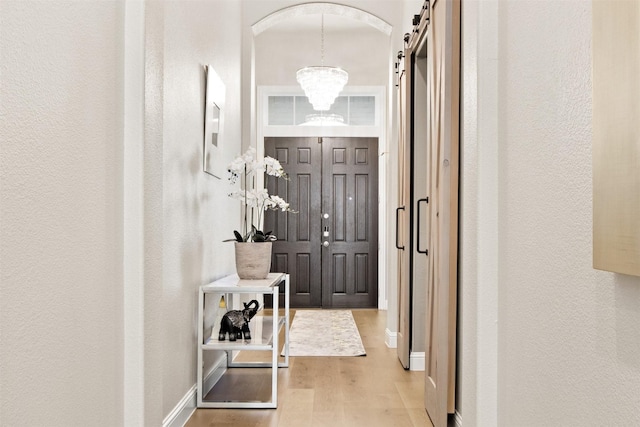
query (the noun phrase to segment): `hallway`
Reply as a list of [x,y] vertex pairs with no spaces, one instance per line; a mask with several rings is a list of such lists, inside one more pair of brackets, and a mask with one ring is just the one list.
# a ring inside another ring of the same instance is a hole
[[279,369],[278,408],[274,410],[197,409],[185,427],[223,426],[246,427],[328,426],[337,427],[355,427],[359,426],[376,427],[422,427],[431,425],[424,409],[423,394],[425,372],[405,371],[397,360],[396,350],[385,346],[384,335],[387,311],[367,310],[352,310],[367,353],[366,357],[291,357],[289,369]]

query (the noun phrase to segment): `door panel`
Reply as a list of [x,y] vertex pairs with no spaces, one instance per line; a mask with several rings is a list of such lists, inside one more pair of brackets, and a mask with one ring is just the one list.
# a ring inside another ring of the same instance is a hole
[[448,413],[453,413],[455,409],[455,377],[457,293],[459,147],[459,90],[460,68],[460,0],[439,0],[431,5],[429,32],[427,42],[427,64],[429,141],[428,156],[430,163],[428,182],[430,200],[428,212],[429,222],[429,255],[427,301],[427,322],[425,362],[425,406],[435,426],[447,426]]
[[374,138],[265,138],[265,155],[277,158],[289,176],[289,181],[267,178],[267,188],[270,194],[281,195],[298,214],[268,211],[265,216],[265,230],[272,230],[279,239],[273,244],[272,271],[291,273],[291,306],[296,308],[313,307],[336,307],[353,308],[377,306],[377,226],[378,198],[377,193],[378,141]]
[[279,239],[273,243],[272,258],[272,271],[285,272],[290,274],[290,303],[292,307],[321,307],[321,272],[319,260],[320,254],[320,217],[321,167],[321,150],[316,138],[265,138],[265,155],[278,159],[289,176],[289,181],[267,176],[266,186],[270,194],[275,194],[284,198],[297,213],[268,211],[265,215],[265,231],[272,231]]
[[328,245],[322,247],[323,281],[323,307],[346,307],[357,308],[377,306],[377,289],[378,283],[377,270],[377,221],[378,205],[377,180],[378,160],[377,149],[378,141],[374,138],[323,138],[323,216],[328,215],[322,222],[323,232],[329,232],[323,239]]
[[397,350],[398,357],[404,369],[409,369],[410,365],[412,302],[410,254],[411,249],[409,220],[410,202],[410,165],[411,109],[410,105],[411,73],[410,52],[405,52],[404,70],[400,70],[398,99],[399,123],[398,174],[398,206],[396,210],[396,247],[398,251],[398,319]]

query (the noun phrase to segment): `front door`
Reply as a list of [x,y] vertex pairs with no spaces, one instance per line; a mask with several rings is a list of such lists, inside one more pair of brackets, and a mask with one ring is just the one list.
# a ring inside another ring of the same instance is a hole
[[268,193],[279,195],[290,203],[296,214],[270,211],[265,215],[265,230],[272,230],[278,239],[273,246],[272,271],[287,272],[291,277],[291,307],[360,308],[377,306],[378,269],[377,262],[378,251],[377,236],[378,191],[377,174],[378,167],[377,138],[288,138],[265,138],[265,154],[278,159],[289,176],[288,181],[267,178]]

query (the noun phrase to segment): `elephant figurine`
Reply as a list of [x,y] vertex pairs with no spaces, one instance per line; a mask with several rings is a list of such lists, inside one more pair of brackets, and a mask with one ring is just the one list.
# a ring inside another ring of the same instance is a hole
[[257,300],[253,300],[248,303],[244,303],[244,310],[229,310],[222,318],[219,333],[219,341],[224,341],[228,332],[229,337],[229,341],[233,342],[237,339],[242,339],[243,335],[245,340],[251,340],[249,325],[250,320],[255,316],[259,308],[259,304]]

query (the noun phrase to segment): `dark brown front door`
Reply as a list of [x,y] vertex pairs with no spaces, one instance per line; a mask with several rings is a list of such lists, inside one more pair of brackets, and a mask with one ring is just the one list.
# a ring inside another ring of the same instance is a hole
[[377,261],[378,249],[377,238],[378,186],[377,182],[378,156],[377,149],[378,141],[374,138],[265,138],[265,154],[278,159],[289,176],[288,181],[267,178],[267,187],[270,193],[279,195],[289,202],[297,214],[269,211],[265,216],[265,230],[272,230],[278,239],[273,246],[272,270],[291,274],[291,307],[357,308],[377,306],[378,268]]
[[316,138],[265,138],[265,155],[278,159],[289,176],[289,180],[276,179],[272,177],[267,177],[266,185],[269,193],[279,195],[287,201],[297,214],[272,211],[266,213],[264,227],[266,231],[272,230],[278,239],[273,243],[271,271],[290,273],[290,303],[292,307],[318,307],[322,305],[320,260],[321,254],[321,218],[320,214],[321,202],[321,147]]

